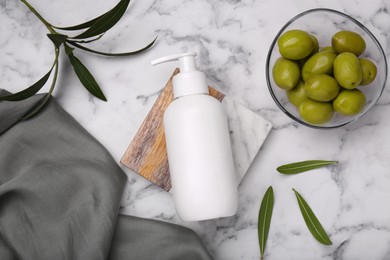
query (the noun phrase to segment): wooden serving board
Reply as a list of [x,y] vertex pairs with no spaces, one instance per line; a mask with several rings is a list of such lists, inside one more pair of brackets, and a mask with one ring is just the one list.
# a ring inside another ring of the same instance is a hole
[[[140,127],[121,160],[122,164],[169,192],[171,185],[163,124],[163,115],[166,109],[173,99],[172,86],[172,80],[175,75],[180,72],[177,68],[171,76],[153,106]],[[242,179],[269,132],[271,128],[271,124],[253,112],[240,105],[222,93],[209,86],[210,95],[221,101],[227,115],[234,162],[236,167],[237,182],[239,183]]]
[[[176,69],[159,96],[156,101],[150,112],[149,112],[121,160],[121,163],[162,188],[168,191],[171,189],[171,183],[170,179],[168,161],[166,149],[165,136],[163,126],[163,115],[166,109],[173,99],[172,82],[173,76],[179,73],[179,69]],[[210,94],[221,102],[225,95],[212,88],[209,88]]]

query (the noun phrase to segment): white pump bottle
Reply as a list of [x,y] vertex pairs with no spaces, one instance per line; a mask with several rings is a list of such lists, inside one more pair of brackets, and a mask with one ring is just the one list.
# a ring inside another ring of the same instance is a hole
[[197,221],[230,216],[236,214],[238,201],[237,184],[226,116],[220,101],[209,95],[205,74],[196,70],[195,59],[196,53],[185,53],[165,57],[152,61],[153,65],[176,60],[180,61],[180,73],[173,78],[173,89],[174,99],[165,112],[164,117],[164,127],[173,194],[176,210],[180,218],[185,221]]

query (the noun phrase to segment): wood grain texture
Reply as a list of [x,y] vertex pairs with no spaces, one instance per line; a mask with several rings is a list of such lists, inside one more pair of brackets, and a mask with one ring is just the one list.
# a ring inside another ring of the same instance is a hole
[[[173,99],[172,86],[172,80],[175,75],[179,73],[179,69],[176,69],[161,92],[155,103],[146,117],[122,158],[121,163],[145,178],[167,191],[171,190],[171,182],[169,173],[169,169],[163,125],[163,115],[166,109]],[[210,87],[209,88],[210,94],[221,102],[225,95]]]

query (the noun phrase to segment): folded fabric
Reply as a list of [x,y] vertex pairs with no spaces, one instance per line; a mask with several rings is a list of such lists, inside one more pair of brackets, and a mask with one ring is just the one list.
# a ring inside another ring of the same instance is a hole
[[[0,101],[0,259],[51,259],[133,259],[138,260],[149,259],[213,259],[192,230],[176,225],[159,221],[127,216],[118,216],[119,205],[126,178],[126,176],[105,148],[68,114],[52,98],[42,112],[28,120],[19,120],[42,99],[42,95],[36,95],[24,101],[18,102]],[[0,95],[5,95],[6,91],[0,90]]]

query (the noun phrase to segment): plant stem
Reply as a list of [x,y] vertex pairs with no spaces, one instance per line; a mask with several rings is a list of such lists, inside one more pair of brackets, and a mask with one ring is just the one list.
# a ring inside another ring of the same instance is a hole
[[55,48],[56,57],[55,60],[55,69],[53,78],[51,86],[48,93],[50,96],[53,91],[56,83],[58,73],[58,69],[59,65],[58,65],[59,49],[57,48]]
[[21,2],[23,2],[36,16],[47,28],[52,34],[57,34],[57,32],[53,29],[51,24],[46,21],[34,8],[26,1],[28,0],[21,0]]

